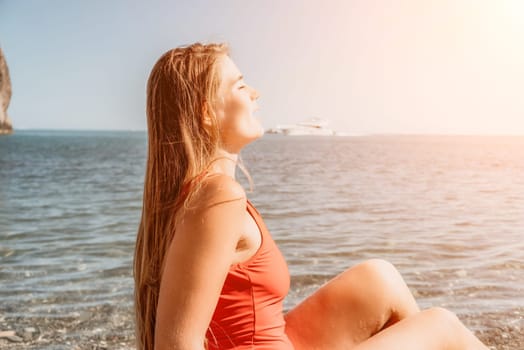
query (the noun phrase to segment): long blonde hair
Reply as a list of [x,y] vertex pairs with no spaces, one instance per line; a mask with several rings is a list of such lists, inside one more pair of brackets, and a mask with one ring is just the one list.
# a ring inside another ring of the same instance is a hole
[[[177,209],[185,197],[181,194],[183,187],[205,171],[219,147],[219,133],[212,107],[217,97],[220,80],[218,60],[221,56],[228,54],[227,44],[203,44],[197,43],[189,46],[172,49],[161,56],[152,69],[147,87],[148,152],[144,186],[142,215],[137,236],[134,260],[136,329],[137,350],[153,350],[156,312],[161,277],[165,256],[174,234],[174,218]],[[204,127],[204,113],[212,125]]]

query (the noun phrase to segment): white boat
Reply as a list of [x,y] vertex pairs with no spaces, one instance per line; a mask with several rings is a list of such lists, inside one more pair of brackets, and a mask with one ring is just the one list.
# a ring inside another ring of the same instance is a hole
[[331,136],[335,134],[335,132],[327,127],[328,121],[318,118],[312,118],[305,121],[296,124],[284,125],[279,125],[275,128],[268,130],[268,133],[285,134],[283,135],[294,136],[312,135],[323,136]]

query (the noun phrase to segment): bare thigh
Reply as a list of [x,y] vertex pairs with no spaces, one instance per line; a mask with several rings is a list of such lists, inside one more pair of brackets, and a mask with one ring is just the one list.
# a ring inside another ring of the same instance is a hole
[[308,349],[349,349],[369,338],[384,328],[419,312],[419,308],[400,275],[391,264],[380,260],[371,260],[347,270],[330,281],[288,313],[286,317],[286,332],[297,350]]

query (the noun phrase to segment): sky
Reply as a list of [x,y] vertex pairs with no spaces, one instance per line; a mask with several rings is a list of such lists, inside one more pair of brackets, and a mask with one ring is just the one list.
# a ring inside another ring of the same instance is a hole
[[207,1],[61,0],[35,1],[0,0],[0,44],[7,59],[13,87],[13,95],[8,112],[16,129],[36,129],[144,130],[146,126],[145,109],[145,86],[151,68],[163,52],[175,47],[196,42],[227,42],[231,49],[231,56],[245,77],[245,81],[260,92],[258,115],[266,128],[316,117],[328,120],[331,128],[353,134],[503,134],[524,135],[524,0],[285,0],[248,1],[244,0]]

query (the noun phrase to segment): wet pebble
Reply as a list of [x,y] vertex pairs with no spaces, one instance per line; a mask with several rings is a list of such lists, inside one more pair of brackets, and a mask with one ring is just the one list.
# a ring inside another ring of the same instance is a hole
[[85,322],[91,319],[92,315],[90,312],[86,311],[82,311],[79,315],[78,317],[78,321],[82,323],[83,322]]
[[6,330],[4,331],[0,331],[0,338],[5,338],[16,335],[16,332],[12,330]]
[[22,337],[24,341],[28,341],[32,340],[34,336],[37,331],[34,327],[28,327],[23,329]]
[[8,340],[11,342],[20,343],[18,342],[23,342],[23,338],[20,337],[16,335],[11,336],[7,337],[7,341]]

